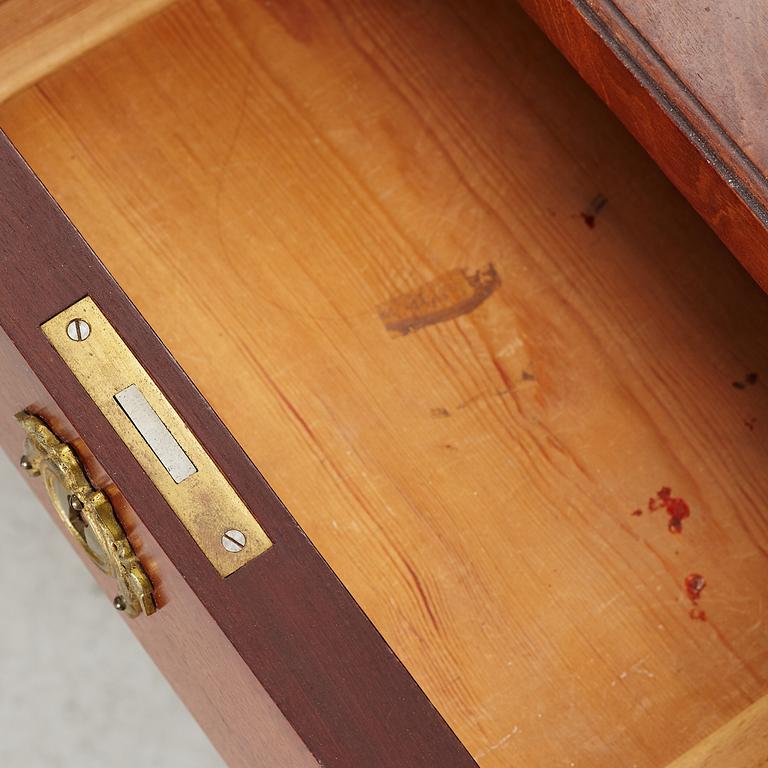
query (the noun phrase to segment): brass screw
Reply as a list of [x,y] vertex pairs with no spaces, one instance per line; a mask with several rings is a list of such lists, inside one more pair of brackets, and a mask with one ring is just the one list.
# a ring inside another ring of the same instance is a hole
[[114,598],[113,604],[116,610],[121,611],[125,611],[127,608],[127,602],[123,596],[120,595]]
[[76,496],[71,496],[69,500],[70,511],[74,513],[79,513],[83,511],[84,505],[82,501]]
[[90,336],[91,328],[87,321],[78,318],[71,321],[67,327],[67,336],[73,341],[80,342],[85,340]]
[[225,550],[231,553],[237,553],[243,550],[246,544],[246,537],[241,531],[234,529],[227,531],[222,538],[222,544]]
[[36,470],[34,465],[30,459],[26,455],[21,457],[20,464],[21,468],[30,473],[34,477],[39,476],[40,472]]

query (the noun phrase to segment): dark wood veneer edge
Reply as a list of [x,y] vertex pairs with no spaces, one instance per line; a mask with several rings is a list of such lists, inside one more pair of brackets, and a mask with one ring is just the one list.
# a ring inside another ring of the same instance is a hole
[[[225,634],[321,765],[349,768],[469,768],[478,766],[432,705],[199,392],[4,135],[0,131],[0,324],[38,377]],[[120,439],[39,330],[42,323],[87,294],[95,300],[236,489],[272,539],[274,547],[226,579],[220,578]]]
[[[614,53],[656,99],[678,126],[698,148],[706,160],[716,168],[725,182],[732,185],[755,215],[768,227],[768,184],[764,176],[720,122],[704,105],[696,95],[678,76],[661,53],[639,31],[612,0],[602,0],[602,5],[596,6],[604,11],[603,17],[584,0],[574,0],[574,3],[591,23]],[[634,54],[626,44],[619,41],[620,32],[634,43]]]

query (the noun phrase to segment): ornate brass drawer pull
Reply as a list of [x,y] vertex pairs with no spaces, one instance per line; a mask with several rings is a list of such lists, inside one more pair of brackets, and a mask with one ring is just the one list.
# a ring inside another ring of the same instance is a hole
[[26,412],[21,412],[16,417],[27,433],[25,452],[20,465],[34,476],[41,476],[54,507],[72,536],[76,539],[99,569],[115,578],[118,586],[118,593],[114,600],[115,607],[133,618],[144,612],[148,616],[156,611],[152,584],[137,557],[120,524],[106,495],[92,487],[76,454],[70,446],[60,441],[42,420]]

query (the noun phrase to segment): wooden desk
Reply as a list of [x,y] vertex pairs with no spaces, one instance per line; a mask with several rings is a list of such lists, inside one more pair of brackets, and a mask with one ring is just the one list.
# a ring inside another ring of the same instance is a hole
[[[72,61],[0,106],[1,125],[190,377],[479,765],[664,766],[766,694],[766,427],[768,423],[768,299],[630,136],[515,4],[280,2],[182,0]],[[205,613],[214,580],[178,577],[196,556],[144,482],[126,470],[130,457],[65,384],[59,367],[37,347],[33,367],[68,420],[131,503],[136,542],[157,556],[156,581],[175,600],[133,626],[233,766],[253,765],[255,750],[270,748],[247,707],[269,708],[297,760],[361,768],[365,704],[354,727],[322,707],[338,692],[313,683],[302,661],[289,681],[294,648],[333,657],[334,634],[304,629],[256,648],[265,626],[276,626],[279,604],[257,595],[266,613],[243,622]],[[231,460],[246,491],[251,476],[211,414],[197,412],[192,388],[180,383],[176,403],[197,431],[213,430],[212,451]],[[244,696],[189,675],[189,662],[223,630],[221,666],[235,665]],[[337,674],[345,693],[397,714],[399,703],[382,698],[377,677]],[[34,323],[21,334],[13,318],[27,310],[6,286],[0,293],[0,322],[23,350]],[[382,726],[369,744],[417,743],[424,724],[414,720],[411,730]],[[167,612],[204,629],[182,653]],[[47,281],[73,281],[53,252]],[[12,456],[22,448],[8,418],[1,437]],[[694,573],[707,582],[694,606],[685,580]],[[299,601],[311,582],[298,580],[280,593]],[[134,318],[127,327],[136,344],[151,341]],[[169,357],[158,351],[161,374],[176,382]],[[5,250],[2,272],[24,268]],[[239,708],[249,726],[221,716]],[[436,720],[421,710],[431,727],[451,741]]]

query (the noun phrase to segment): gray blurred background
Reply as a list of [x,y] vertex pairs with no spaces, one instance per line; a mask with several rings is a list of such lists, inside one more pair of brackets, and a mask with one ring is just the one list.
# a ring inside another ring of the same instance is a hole
[[[221,768],[224,764],[119,616],[4,453],[0,450],[0,578],[3,602],[0,624],[0,766],[6,768]],[[115,657],[122,660],[119,683],[109,676]]]

